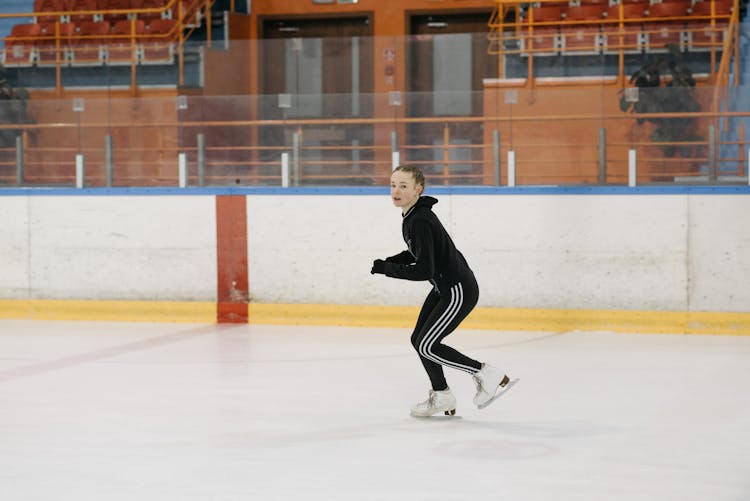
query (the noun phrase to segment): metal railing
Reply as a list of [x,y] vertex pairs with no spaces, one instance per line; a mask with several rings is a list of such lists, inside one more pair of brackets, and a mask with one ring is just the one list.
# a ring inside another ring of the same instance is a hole
[[[637,184],[672,183],[747,183],[748,140],[741,123],[735,137],[725,137],[715,125],[719,120],[733,118],[750,119],[750,110],[679,113],[624,113],[603,105],[598,111],[576,111],[577,102],[592,91],[558,91],[548,98],[569,105],[566,112],[527,113],[528,99],[543,100],[544,89],[522,92],[516,104],[486,103],[486,116],[449,117],[441,116],[373,118],[307,119],[250,119],[250,109],[259,107],[260,96],[211,98],[193,96],[181,111],[173,98],[119,100],[115,103],[89,102],[76,113],[68,100],[34,102],[32,112],[50,118],[43,122],[0,125],[0,137],[7,138],[0,152],[0,184],[7,186],[231,186],[301,186],[324,185],[370,186],[386,184],[393,166],[399,162],[421,165],[433,184],[506,186],[535,185],[629,185],[634,174]],[[714,88],[695,89],[698,100],[710,101]],[[637,157],[637,171],[631,172],[632,154]]]

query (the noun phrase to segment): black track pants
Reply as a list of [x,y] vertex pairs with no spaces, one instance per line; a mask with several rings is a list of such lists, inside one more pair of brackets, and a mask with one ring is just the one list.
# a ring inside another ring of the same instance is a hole
[[426,298],[413,333],[411,339],[412,344],[417,351],[432,384],[432,389],[437,391],[444,390],[448,387],[443,370],[443,366],[450,367],[473,374],[481,370],[481,363],[466,356],[451,347],[442,344],[442,340],[449,334],[455,330],[460,323],[470,312],[478,302],[478,288],[475,280],[472,276],[452,286],[447,291],[443,291],[439,294],[433,289]]

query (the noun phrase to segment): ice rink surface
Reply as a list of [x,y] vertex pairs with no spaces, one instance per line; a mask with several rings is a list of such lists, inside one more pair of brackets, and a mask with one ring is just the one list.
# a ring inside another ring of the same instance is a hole
[[445,372],[458,401],[458,418],[411,419],[408,407],[427,396],[428,381],[409,343],[409,329],[57,322],[0,320],[0,499],[11,501],[42,500],[291,500],[450,500],[695,501],[750,500],[750,337],[477,331],[458,330],[446,342],[479,360],[497,364],[522,379],[511,391],[482,412],[472,406],[473,380],[465,372]]

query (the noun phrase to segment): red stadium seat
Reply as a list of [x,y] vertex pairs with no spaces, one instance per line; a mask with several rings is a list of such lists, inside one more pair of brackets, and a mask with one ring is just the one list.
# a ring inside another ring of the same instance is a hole
[[30,66],[35,63],[38,57],[38,51],[37,47],[38,39],[42,33],[42,28],[40,24],[36,23],[30,24],[20,24],[13,26],[10,34],[6,37],[5,42],[4,54],[5,58],[5,66]]
[[111,37],[107,49],[107,58],[108,64],[117,65],[126,64],[130,65],[134,61],[138,61],[142,41],[141,37],[146,33],[145,23],[141,20],[123,20],[117,22],[114,26],[110,34]]
[[88,21],[78,24],[72,43],[70,58],[71,64],[78,66],[95,65],[99,65],[104,64],[106,57],[106,46],[109,40],[111,27],[109,22],[105,21],[93,22],[95,21]]
[[173,19],[156,19],[151,21],[147,26],[146,31],[147,36],[143,37],[142,61],[144,64],[155,63],[161,64],[166,63],[170,63],[174,60],[175,46],[179,28],[177,20]]
[[[658,21],[645,23],[644,27],[647,34],[647,50],[652,52],[663,51],[670,45],[678,47],[681,50],[685,48],[687,40],[684,20],[675,20]],[[689,0],[671,0],[652,4],[648,10],[648,19],[675,18],[686,17],[690,11],[691,4]]]
[[703,0],[694,4],[692,8],[691,17],[695,17],[696,19],[688,23],[688,47],[690,51],[706,51],[711,50],[711,47],[718,49],[722,47],[728,31],[729,21],[728,16],[732,15],[733,3],[729,0],[718,0],[713,3],[714,15],[724,17],[715,18],[712,26],[711,17],[712,2],[709,0]]
[[34,11],[36,15],[36,23],[53,23],[60,20],[60,14],[56,15],[40,15],[41,13],[50,12],[59,12],[57,13],[65,12],[67,9],[66,0],[34,0]]
[[42,32],[37,46],[38,50],[38,63],[41,65],[54,65],[65,62],[71,44],[71,40],[74,35],[75,26],[71,23],[49,23],[42,25]]
[[717,0],[713,2],[710,0],[697,1],[692,7],[691,12],[691,16],[710,16],[711,14],[712,2],[715,10],[715,15],[720,16],[728,16],[732,13],[733,7],[733,3],[729,0]]
[[[568,8],[567,4],[549,4],[545,3],[538,7],[533,7],[529,10],[532,11],[534,22],[538,22],[557,21],[562,20],[565,16]],[[531,16],[528,14],[527,18]]]
[[620,5],[613,5],[608,8],[605,17],[608,22],[602,26],[603,36],[604,53],[617,53],[622,47],[623,53],[638,53],[642,52],[645,46],[643,33],[642,20],[645,16],[649,4],[641,2],[622,3],[623,20],[629,22],[624,22],[623,26],[622,43],[620,41],[619,19],[620,13]]
[[103,0],[99,7],[103,10],[114,11],[121,11],[116,13],[105,13],[103,19],[103,20],[108,21],[112,24],[114,24],[118,21],[127,19],[133,16],[124,11],[129,11],[133,9],[133,4],[132,0]]
[[[561,46],[558,23],[563,19],[567,4],[545,4],[539,7],[534,7],[530,9],[531,12],[527,13],[522,32],[521,48],[523,52],[532,51],[534,55],[549,55],[558,53]],[[529,21],[533,18],[534,25],[530,26]],[[538,27],[537,23],[550,23]]]
[[[605,11],[604,4],[589,4],[580,6],[568,7],[564,24],[561,29],[563,53],[574,54],[595,54],[600,52],[601,40],[600,24],[593,24],[594,21],[599,21],[603,18]],[[569,23],[575,23],[579,25],[572,25]]]
[[677,0],[670,1],[665,1],[652,4],[648,9],[648,15],[650,18],[679,17],[684,17],[690,13],[691,5],[691,1]]
[[[133,9],[163,9],[168,2],[164,0],[133,0]],[[171,11],[167,12],[163,10],[158,12],[140,13],[137,14],[137,18],[144,20],[147,24],[154,19],[171,18]]]
[[71,21],[77,23],[88,21],[96,21],[101,19],[97,16],[96,19],[94,14],[75,14],[75,12],[90,11],[97,11],[100,7],[100,0],[78,0],[67,6],[69,10],[72,11],[71,17]]
[[698,51],[709,51],[713,47],[717,50],[721,50],[727,35],[729,23],[727,20],[717,20],[713,26],[709,23],[690,23],[688,26],[688,50],[693,52]]
[[173,19],[156,19],[147,24],[147,28],[146,26],[147,33],[154,34],[177,34],[177,20]]

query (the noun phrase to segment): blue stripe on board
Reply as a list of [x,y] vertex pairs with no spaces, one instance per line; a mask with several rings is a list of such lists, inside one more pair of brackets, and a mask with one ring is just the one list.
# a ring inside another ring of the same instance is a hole
[[[166,195],[189,196],[233,195],[382,195],[390,193],[388,187],[381,187],[204,187],[179,188],[175,187],[87,188],[80,189],[70,188],[0,188],[0,196],[162,196]],[[624,186],[524,186],[519,187],[461,186],[449,187],[429,186],[425,194],[442,195],[618,195],[715,194],[725,195],[738,194],[750,195],[750,185],[733,185],[731,186],[642,186],[631,188]]]

